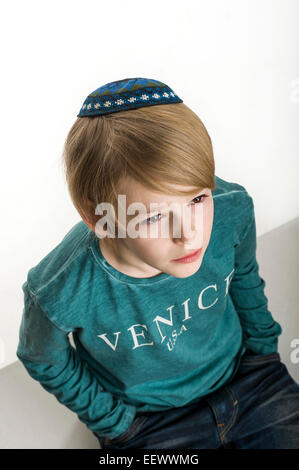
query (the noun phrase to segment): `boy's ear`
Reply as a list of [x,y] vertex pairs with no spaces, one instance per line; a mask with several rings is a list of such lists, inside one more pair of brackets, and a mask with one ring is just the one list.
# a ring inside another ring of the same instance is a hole
[[[86,203],[89,209],[87,214],[78,210],[79,213],[84,222],[91,230],[95,232],[95,226],[98,221],[104,216],[95,215],[95,210],[96,204],[89,200],[87,200]],[[107,237],[107,231],[103,229],[102,230],[101,224],[98,224],[97,229],[97,234],[103,237]]]
[[88,200],[86,202],[88,208],[85,214],[83,211],[78,210],[79,213],[84,222],[91,230],[95,231],[95,225],[97,221],[96,219],[95,210],[95,205],[92,201]]
[[94,224],[90,222],[84,214],[79,211],[78,211],[85,224],[92,230],[94,231]]

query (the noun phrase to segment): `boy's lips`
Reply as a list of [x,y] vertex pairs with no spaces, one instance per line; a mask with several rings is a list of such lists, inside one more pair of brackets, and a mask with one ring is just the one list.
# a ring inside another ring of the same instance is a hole
[[186,258],[188,258],[192,256],[200,250],[201,248],[195,250],[194,251],[179,258],[173,259],[173,261],[178,261],[182,260]]

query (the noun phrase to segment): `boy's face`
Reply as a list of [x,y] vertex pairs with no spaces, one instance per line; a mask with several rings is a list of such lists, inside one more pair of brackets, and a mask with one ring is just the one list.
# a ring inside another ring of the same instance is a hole
[[[188,277],[195,273],[201,265],[205,251],[209,243],[213,225],[214,207],[211,189],[199,191],[195,188],[192,196],[174,196],[151,192],[129,177],[125,177],[118,189],[118,194],[125,195],[126,211],[130,204],[137,202],[142,203],[149,209],[152,203],[164,204],[169,210],[163,210],[163,206],[151,212],[132,212],[133,215],[126,215],[126,227],[129,228],[129,221],[134,219],[134,227],[142,235],[135,238],[128,236],[128,230],[125,238],[118,238],[116,229],[115,234],[114,245],[110,239],[98,238],[101,251],[107,262],[124,274],[139,278],[152,277],[164,273],[180,278]],[[181,234],[178,238],[173,231],[174,225],[178,223],[177,213],[184,214],[183,209],[184,205],[190,208],[188,219],[189,223],[188,230],[184,229],[183,222],[179,222],[181,229]],[[190,255],[201,248],[201,252],[195,261],[186,263],[173,261],[175,259]],[[169,230],[167,238],[161,236],[162,230],[162,224],[168,224]],[[150,225],[156,225],[157,235],[150,237]],[[185,191],[193,189],[189,186],[178,186],[173,186]],[[201,215],[196,218],[196,212]],[[209,197],[199,197],[205,195]]]

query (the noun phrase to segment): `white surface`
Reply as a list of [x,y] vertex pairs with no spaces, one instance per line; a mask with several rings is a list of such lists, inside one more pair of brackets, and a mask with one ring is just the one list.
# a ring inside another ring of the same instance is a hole
[[100,445],[97,439],[84,423],[78,420],[77,415],[66,407],[59,403],[55,396],[43,389],[41,385],[30,377],[20,360],[1,370],[0,375],[1,416],[0,425],[0,449],[101,449]]

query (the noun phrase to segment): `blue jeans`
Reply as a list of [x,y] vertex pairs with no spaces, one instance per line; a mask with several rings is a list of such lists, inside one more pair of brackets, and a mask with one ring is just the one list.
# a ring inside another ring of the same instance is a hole
[[137,415],[129,428],[121,435],[113,439],[97,436],[102,449],[125,449],[129,448],[152,449],[221,449],[225,448],[248,449],[299,449],[299,386],[290,376],[286,367],[281,361],[279,353],[256,355],[246,351],[242,358],[236,374],[227,384],[214,392],[199,399],[197,403],[160,412],[148,412]]

